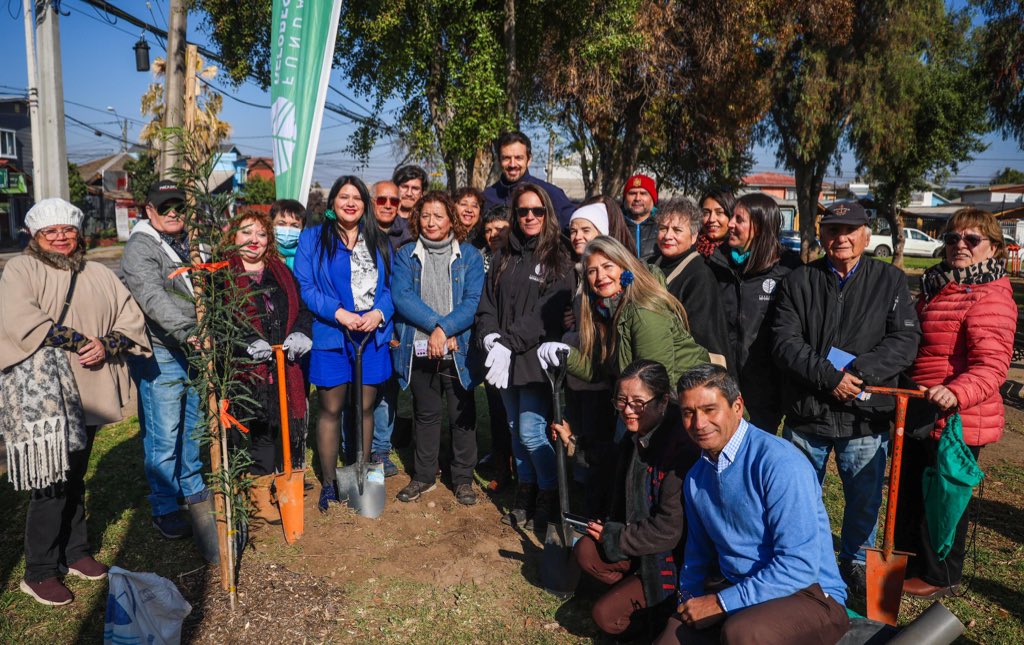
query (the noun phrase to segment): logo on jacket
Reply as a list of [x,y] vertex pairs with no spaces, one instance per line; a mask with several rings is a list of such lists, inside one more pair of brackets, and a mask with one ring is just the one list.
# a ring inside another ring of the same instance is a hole
[[534,269],[534,274],[529,277],[530,280],[537,282],[543,282],[543,269],[542,265],[538,263]]
[[777,280],[770,278],[766,278],[762,283],[762,288],[765,294],[769,294],[773,293],[777,285]]

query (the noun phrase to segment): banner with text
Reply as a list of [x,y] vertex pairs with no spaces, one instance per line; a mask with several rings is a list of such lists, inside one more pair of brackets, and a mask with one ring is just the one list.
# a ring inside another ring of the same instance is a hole
[[311,182],[336,39],[342,0],[273,0],[273,20],[271,28],[271,104],[273,152],[277,199],[296,199],[305,204]]

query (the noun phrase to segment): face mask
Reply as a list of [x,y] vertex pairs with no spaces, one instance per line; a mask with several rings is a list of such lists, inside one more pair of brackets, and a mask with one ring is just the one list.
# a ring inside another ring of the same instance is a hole
[[276,226],[274,230],[276,239],[279,246],[285,248],[290,248],[297,245],[302,230],[292,227]]

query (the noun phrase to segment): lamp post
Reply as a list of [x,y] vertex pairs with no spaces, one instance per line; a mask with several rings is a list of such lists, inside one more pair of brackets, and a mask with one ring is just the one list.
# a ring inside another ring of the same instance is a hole
[[121,152],[127,152],[128,148],[128,131],[129,123],[127,118],[121,117],[113,106],[107,106],[106,110],[114,114],[121,126]]

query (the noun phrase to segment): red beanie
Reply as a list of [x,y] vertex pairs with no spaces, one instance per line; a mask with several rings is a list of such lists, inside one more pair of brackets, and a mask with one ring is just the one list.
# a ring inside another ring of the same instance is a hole
[[641,188],[647,191],[651,196],[655,205],[658,203],[658,195],[654,179],[648,176],[641,174],[636,174],[628,179],[625,185],[623,196],[624,201],[626,198],[626,194],[631,190],[637,188]]

